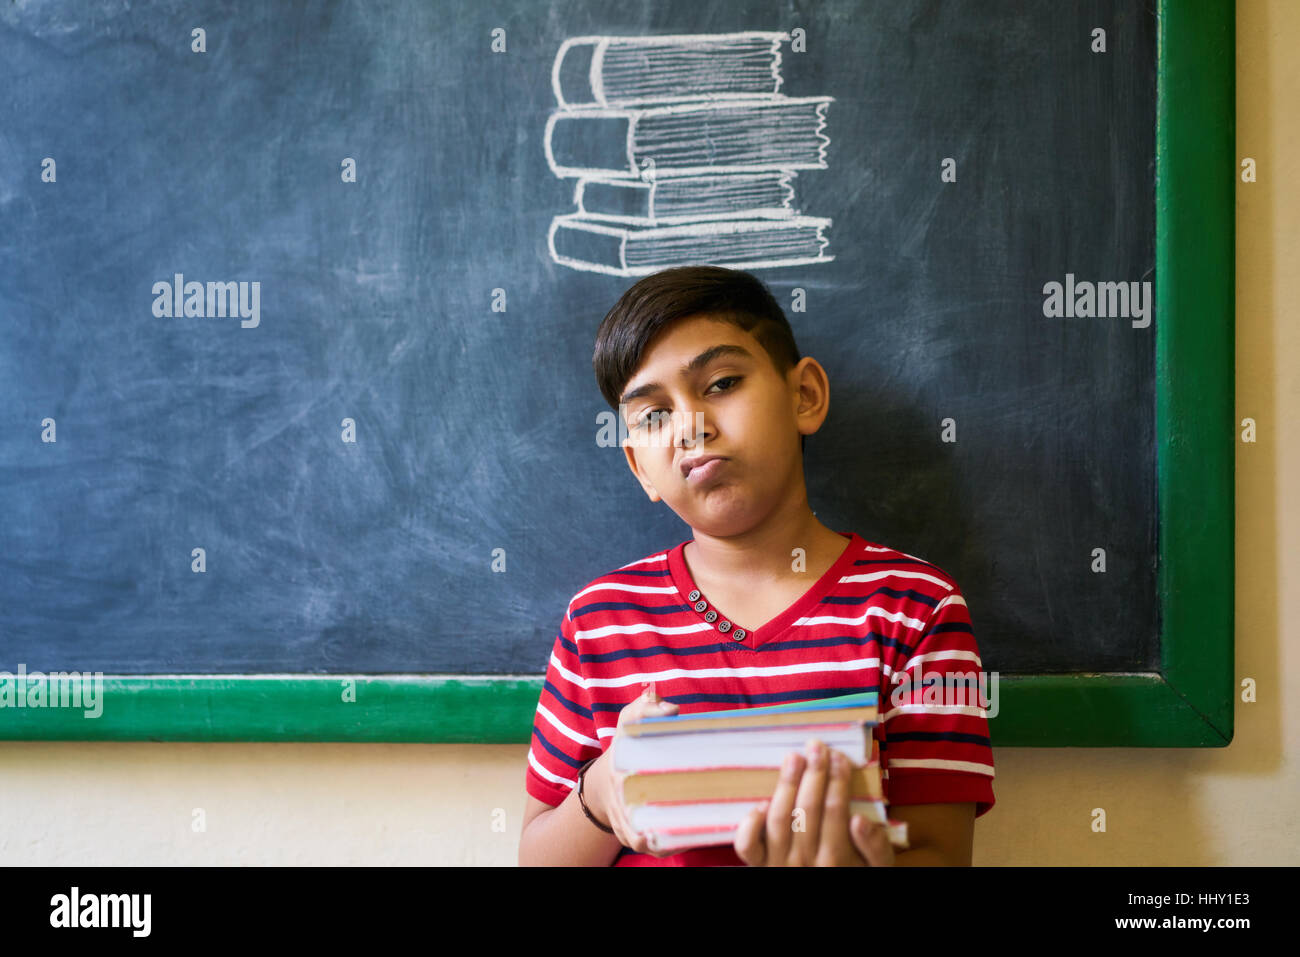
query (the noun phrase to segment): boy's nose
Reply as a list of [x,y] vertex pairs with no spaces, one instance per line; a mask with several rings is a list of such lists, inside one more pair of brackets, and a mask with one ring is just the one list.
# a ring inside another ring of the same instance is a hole
[[677,446],[683,448],[690,448],[707,439],[711,434],[702,411],[685,410],[674,423],[676,434],[675,438]]

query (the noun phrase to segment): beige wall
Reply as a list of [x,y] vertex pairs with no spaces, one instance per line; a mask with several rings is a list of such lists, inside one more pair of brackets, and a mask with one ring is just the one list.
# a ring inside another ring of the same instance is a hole
[[[1258,703],[1236,703],[1236,739],[1227,749],[1005,749],[995,752],[997,806],[976,824],[975,864],[1054,864],[1242,865],[1300,863],[1300,696],[1287,697],[1283,681],[1300,675],[1300,235],[1300,58],[1300,3],[1289,0],[1238,0],[1238,155],[1258,160],[1259,182],[1238,185],[1237,326],[1237,416],[1258,422],[1259,443],[1237,446],[1236,676],[1257,679]],[[288,744],[0,743],[0,861],[9,864],[514,864],[521,819],[526,746]],[[1107,809],[1108,832],[1091,832],[1092,808]],[[190,825],[194,808],[204,809],[207,831],[196,834]],[[505,809],[505,833],[491,828],[497,808]]]

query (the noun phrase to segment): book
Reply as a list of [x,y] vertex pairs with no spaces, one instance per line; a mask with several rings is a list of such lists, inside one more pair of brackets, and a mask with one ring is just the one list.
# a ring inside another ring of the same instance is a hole
[[636,104],[691,99],[774,95],[780,88],[781,43],[790,41],[790,35],[780,32],[746,32],[729,34],[670,35],[637,37],[591,36],[565,39],[552,66],[552,86],[557,102],[564,108]]
[[720,173],[748,173],[827,168],[825,152],[830,139],[823,133],[826,110],[833,97],[776,97],[760,100],[691,101],[659,107],[562,110],[549,115],[542,140],[550,169],[559,177],[579,176],[640,178],[652,165],[655,178]]
[[795,208],[792,181],[800,169],[827,169],[826,112],[833,96],[783,96],[782,48],[792,37],[781,31],[645,36],[582,36],[565,39],[552,63],[551,84],[559,108],[548,117],[542,138],[546,162],[555,176],[575,179],[574,212],[553,217],[546,240],[553,263],[573,269],[623,277],[640,276],[677,265],[711,264],[747,269],[796,266],[832,261],[825,232],[831,220],[808,217]]
[[553,261],[575,269],[625,277],[648,274],[672,266],[706,263],[741,268],[809,264],[834,259],[824,253],[830,219],[796,216],[783,219],[720,220],[672,226],[642,227],[590,220],[572,213],[553,217],[547,240]]
[[659,852],[730,843],[744,817],[776,791],[783,759],[792,751],[803,751],[807,739],[818,738],[829,748],[842,752],[850,760],[850,812],[887,825],[891,844],[907,847],[906,823],[889,819],[880,776],[878,743],[871,732],[878,719],[875,693],[864,693],[775,706],[650,717],[619,727],[611,746],[612,769],[621,781],[618,797],[632,828],[647,835],[649,846]]
[[797,214],[794,205],[793,172],[748,175],[742,174],[671,178],[651,180],[579,178],[575,188],[574,202],[578,215],[584,218],[638,226],[669,225],[719,219],[788,218]]

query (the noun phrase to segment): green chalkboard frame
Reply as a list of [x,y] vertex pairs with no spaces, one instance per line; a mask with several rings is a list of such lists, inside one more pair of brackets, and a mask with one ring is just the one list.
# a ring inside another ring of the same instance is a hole
[[[1222,747],[1233,736],[1234,665],[1234,350],[1235,12],[1233,0],[1159,0],[1156,211],[1157,368],[1158,584],[1162,626],[1160,672],[1148,674],[1007,675],[999,678],[999,714],[989,722],[994,746]],[[104,676],[103,714],[93,719],[71,708],[0,708],[0,740],[341,741],[528,743],[542,676],[368,675]]]

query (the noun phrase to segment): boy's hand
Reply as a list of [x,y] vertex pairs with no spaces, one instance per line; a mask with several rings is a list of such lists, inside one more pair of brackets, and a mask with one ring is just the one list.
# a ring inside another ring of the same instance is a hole
[[809,741],[806,771],[804,757],[795,751],[788,756],[772,799],[752,811],[739,827],[733,848],[742,861],[751,866],[893,866],[895,853],[883,825],[869,823],[859,814],[850,821],[849,804],[850,763],[842,753],[827,748],[819,741]]
[[[588,787],[583,791],[589,806],[596,816],[604,818],[622,845],[635,852],[661,857],[669,856],[681,852],[674,850],[656,852],[649,848],[647,837],[633,830],[624,812],[619,796],[625,774],[614,773],[610,747],[592,765],[585,777]],[[677,714],[678,705],[658,697],[652,681],[641,696],[628,704],[620,711],[617,726],[649,716]]]

